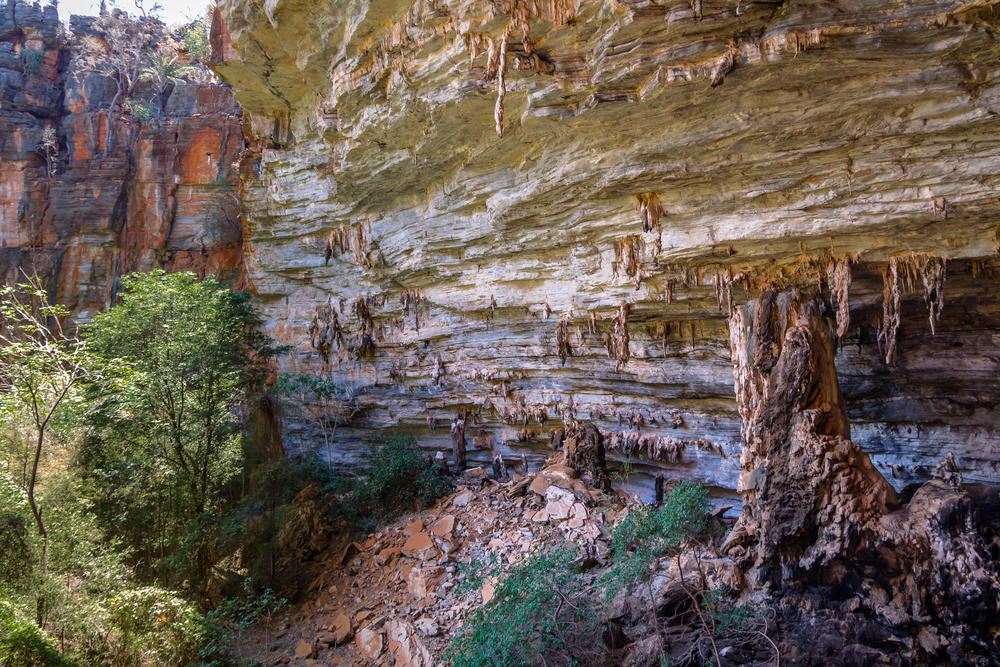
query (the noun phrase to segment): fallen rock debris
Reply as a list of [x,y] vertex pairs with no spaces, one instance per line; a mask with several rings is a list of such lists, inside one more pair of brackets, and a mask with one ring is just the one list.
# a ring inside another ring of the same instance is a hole
[[[996,494],[973,498],[945,463],[898,511],[883,516],[880,537],[869,548],[893,553],[908,564],[906,571],[886,572],[885,582],[866,578],[858,592],[844,601],[831,600],[821,589],[774,590],[770,597],[752,581],[766,570],[739,566],[740,556],[723,555],[721,532],[715,543],[695,546],[675,558],[661,558],[655,567],[649,584],[660,620],[653,622],[646,592],[622,590],[603,604],[604,641],[621,665],[657,665],[664,651],[674,664],[715,664],[715,651],[724,665],[759,664],[828,664],[849,653],[864,657],[856,664],[917,664],[928,656],[954,656],[978,646],[947,632],[948,625],[962,632],[971,621],[953,616],[948,602],[963,596],[987,617],[997,589],[996,567],[970,522],[980,508],[1000,507]],[[493,599],[500,581],[488,576],[475,592],[455,593],[466,565],[491,559],[512,564],[540,544],[565,538],[581,547],[581,561],[598,570],[608,563],[613,526],[635,508],[635,501],[619,492],[604,493],[582,481],[561,455],[555,455],[541,471],[496,481],[474,469],[461,477],[455,491],[428,509],[388,525],[346,548],[330,548],[309,566],[314,576],[301,602],[293,608],[269,649],[254,648],[254,658],[263,664],[435,666],[471,611]],[[739,601],[759,610],[746,618],[744,630],[717,640],[702,628],[692,605],[692,591],[743,593]],[[948,559],[965,565],[961,580],[944,577]],[[917,582],[927,590],[927,599],[913,596]],[[940,526],[953,526],[954,537],[943,536]],[[912,623],[933,617],[943,622]],[[933,558],[923,558],[930,544]]]
[[479,595],[459,597],[453,592],[461,577],[461,565],[494,557],[505,563],[518,560],[542,538],[542,534],[561,535],[579,545],[585,554],[603,558],[608,555],[611,523],[620,514],[611,507],[633,502],[621,493],[612,497],[580,480],[575,470],[564,464],[559,454],[541,471],[532,475],[514,474],[501,482],[493,481],[482,469],[471,469],[461,476],[456,490],[429,509],[386,526],[346,550],[351,555],[340,565],[344,549],[327,551],[310,566],[315,575],[301,604],[293,609],[277,646],[260,658],[266,664],[299,664],[338,665],[391,664],[421,667],[437,664],[432,656],[441,653],[467,613],[476,606],[490,602],[498,582],[492,577],[484,581]]

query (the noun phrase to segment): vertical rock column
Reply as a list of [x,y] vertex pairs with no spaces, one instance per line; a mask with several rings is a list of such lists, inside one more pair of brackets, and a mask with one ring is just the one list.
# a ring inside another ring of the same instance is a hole
[[849,425],[835,370],[833,338],[819,296],[765,291],[757,300],[735,310],[729,324],[737,399],[743,422],[743,449],[738,489],[744,500],[743,512],[723,548],[751,569],[753,582],[778,586],[785,580],[813,576],[822,578],[837,570],[823,567],[858,544],[895,501],[895,492],[860,449],[850,441]]

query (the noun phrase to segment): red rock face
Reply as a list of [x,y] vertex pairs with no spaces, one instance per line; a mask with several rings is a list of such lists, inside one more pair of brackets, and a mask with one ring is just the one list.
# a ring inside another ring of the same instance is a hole
[[[238,201],[239,158],[245,148],[240,111],[227,84],[179,81],[174,85],[159,115],[145,124],[119,111],[108,113],[115,91],[114,79],[102,66],[103,39],[87,19],[72,19],[69,34],[60,26],[54,10],[16,1],[0,8],[0,279],[11,280],[23,271],[43,276],[55,298],[85,318],[112,299],[122,274],[159,267],[216,277],[233,286],[242,286],[242,233]],[[56,132],[51,174],[42,140],[47,127]]]

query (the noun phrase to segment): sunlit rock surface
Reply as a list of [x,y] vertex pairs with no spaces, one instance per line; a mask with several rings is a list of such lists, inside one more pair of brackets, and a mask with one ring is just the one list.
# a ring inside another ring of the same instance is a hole
[[[643,470],[653,454],[666,474],[734,490],[739,470],[740,431],[727,332],[728,299],[739,305],[768,283],[783,288],[818,285],[835,308],[828,271],[837,259],[850,258],[849,320],[836,359],[855,440],[896,487],[924,478],[945,452],[953,452],[968,481],[999,482],[1000,320],[995,272],[1000,154],[997,6],[978,2],[581,2],[267,1],[221,0],[213,31],[219,71],[249,115],[257,156],[241,187],[249,229],[246,268],[275,338],[296,346],[282,369],[324,375],[350,388],[353,398],[335,435],[337,458],[359,457],[364,429],[400,426],[446,444],[449,421],[460,407],[479,411],[486,434],[509,444],[543,442],[567,409],[644,448]],[[947,258],[941,317],[932,336],[920,267]],[[911,255],[901,266],[899,326],[883,327],[883,273],[890,258]],[[282,427],[291,450],[318,440],[315,424],[289,417]],[[624,360],[615,320],[622,302],[628,304]],[[885,362],[890,338],[897,340],[894,367]],[[371,315],[358,317],[358,297]],[[361,339],[374,332],[374,351]]]
[[[59,23],[55,8],[26,2],[0,3],[0,272],[6,281],[37,272],[55,296],[85,318],[109,302],[125,272],[161,267],[217,276],[233,286],[241,283],[242,231],[236,187],[237,162],[244,145],[240,111],[227,84],[177,82],[161,115],[144,124],[116,111],[110,118],[111,141],[107,143],[109,108],[116,88],[105,58],[104,38],[91,18],[73,16],[68,31]],[[48,127],[55,133],[54,165],[50,173],[41,140]]]

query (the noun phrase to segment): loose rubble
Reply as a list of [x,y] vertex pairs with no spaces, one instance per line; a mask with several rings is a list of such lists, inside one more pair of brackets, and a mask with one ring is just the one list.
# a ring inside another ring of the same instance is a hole
[[515,562],[541,541],[564,538],[575,542],[588,557],[607,558],[612,521],[620,514],[612,506],[623,507],[630,500],[622,494],[610,495],[586,483],[557,455],[539,473],[514,475],[503,481],[492,480],[481,467],[468,470],[458,478],[457,490],[428,509],[390,524],[346,549],[329,549],[309,566],[314,575],[302,602],[291,611],[275,649],[259,657],[265,664],[340,665],[389,664],[417,667],[430,667],[460,626],[463,618],[475,606],[490,602],[497,584],[495,577],[484,581],[478,595],[459,597],[453,592],[467,565],[494,557],[501,562]]

